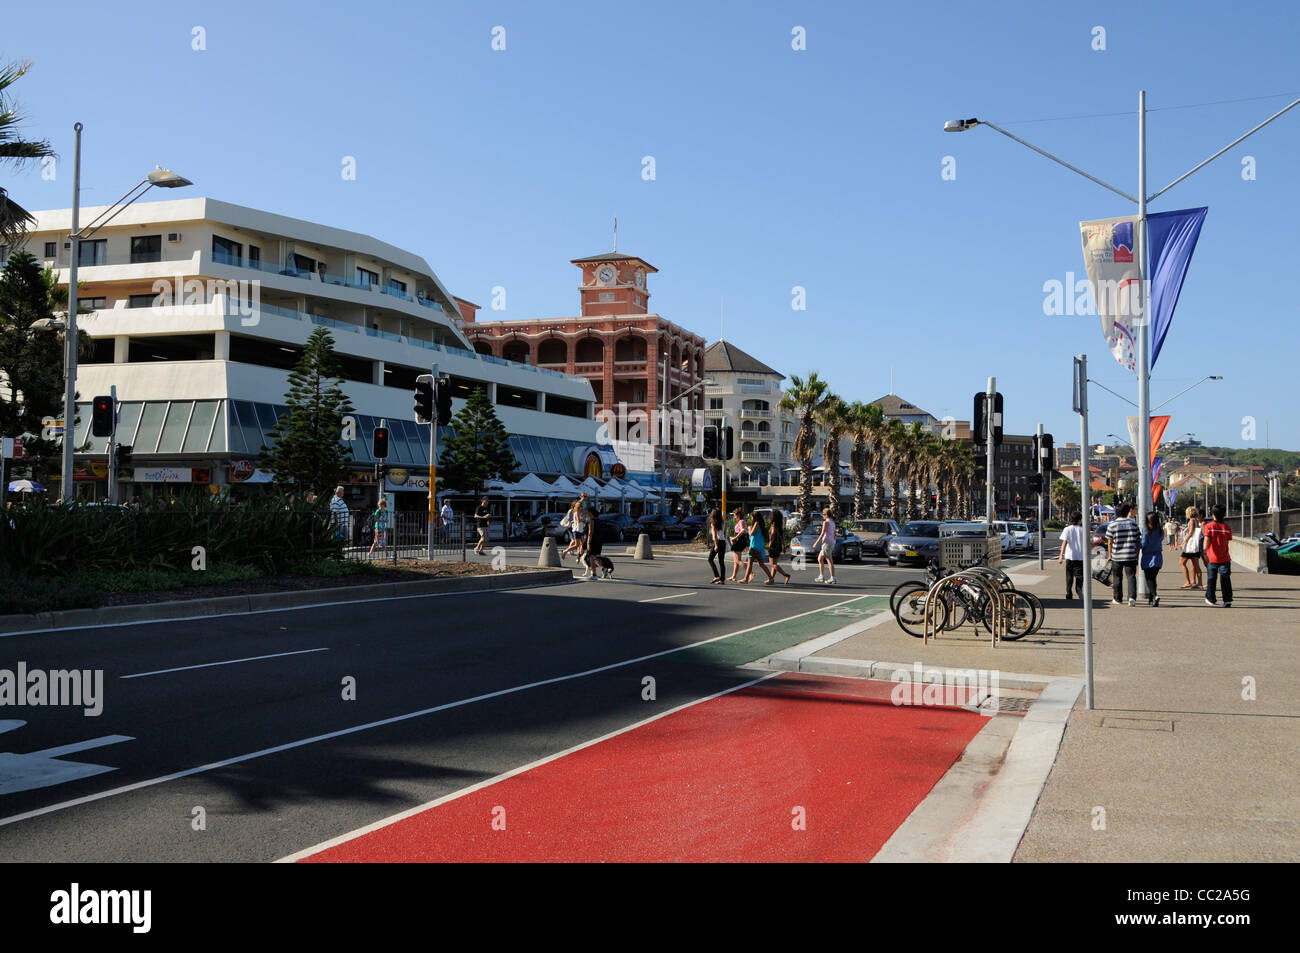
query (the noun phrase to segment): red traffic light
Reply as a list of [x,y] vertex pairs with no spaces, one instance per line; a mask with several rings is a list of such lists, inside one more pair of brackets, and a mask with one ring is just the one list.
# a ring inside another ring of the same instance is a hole
[[114,399],[110,396],[95,396],[92,402],[92,435],[98,437],[112,436],[114,423]]

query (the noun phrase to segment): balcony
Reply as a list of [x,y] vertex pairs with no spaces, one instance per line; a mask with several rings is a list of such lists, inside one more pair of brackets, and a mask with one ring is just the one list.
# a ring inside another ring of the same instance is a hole
[[763,409],[742,408],[739,409],[739,416],[743,419],[747,418],[758,419],[773,419],[775,413],[771,410]]
[[773,463],[775,459],[775,454],[771,452],[743,451],[740,454],[740,460],[744,463]]

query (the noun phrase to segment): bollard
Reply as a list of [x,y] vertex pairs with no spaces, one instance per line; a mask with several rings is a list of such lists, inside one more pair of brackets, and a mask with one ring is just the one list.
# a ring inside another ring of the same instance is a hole
[[650,538],[647,533],[641,533],[638,537],[634,555],[634,560],[653,560],[653,553]]
[[561,562],[555,540],[549,536],[544,538],[537,562],[537,568],[544,568],[561,567]]

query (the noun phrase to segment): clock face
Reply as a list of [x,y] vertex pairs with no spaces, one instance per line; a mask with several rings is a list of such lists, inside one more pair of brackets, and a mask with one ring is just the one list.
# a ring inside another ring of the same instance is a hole
[[616,276],[616,271],[612,266],[604,265],[599,268],[597,272],[597,277],[599,282],[607,285],[613,283]]

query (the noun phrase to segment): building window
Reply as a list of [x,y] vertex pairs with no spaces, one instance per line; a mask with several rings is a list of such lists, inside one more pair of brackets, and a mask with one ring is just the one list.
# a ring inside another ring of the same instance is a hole
[[369,286],[378,285],[379,281],[379,275],[375,272],[361,267],[357,267],[356,272],[356,279],[359,284]]
[[138,263],[157,262],[161,261],[161,234],[151,236],[135,236],[131,238],[131,250],[130,263]]
[[304,255],[294,254],[294,268],[300,273],[311,273],[316,271],[316,262],[314,259]]
[[159,295],[150,293],[148,294],[134,294],[129,296],[128,303],[128,308],[147,308],[152,306],[159,300]]
[[737,383],[742,385],[759,386],[765,386],[767,382],[760,379],[755,379],[737,378]]
[[709,398],[709,410],[719,410],[723,409],[723,398]]
[[248,262],[250,266],[255,266],[259,265],[261,261],[260,248],[256,246],[249,245],[248,250]]
[[602,303],[613,302],[615,297],[612,292],[603,292],[599,294],[599,301]]
[[52,259],[57,257],[57,242],[44,242],[44,259]]
[[79,297],[77,304],[78,313],[86,311],[100,310],[106,308],[106,297],[101,297],[85,298]]
[[642,305],[642,299],[640,295],[634,295],[635,302],[638,306]]
[[394,290],[405,294],[407,290],[407,283],[394,278],[389,278],[389,285],[390,290]]
[[212,253],[214,262],[219,263],[240,265],[242,256],[242,244],[219,236],[214,235],[212,239]]
[[96,240],[81,241],[78,246],[78,266],[104,265],[107,261],[106,248],[107,242],[105,238]]

